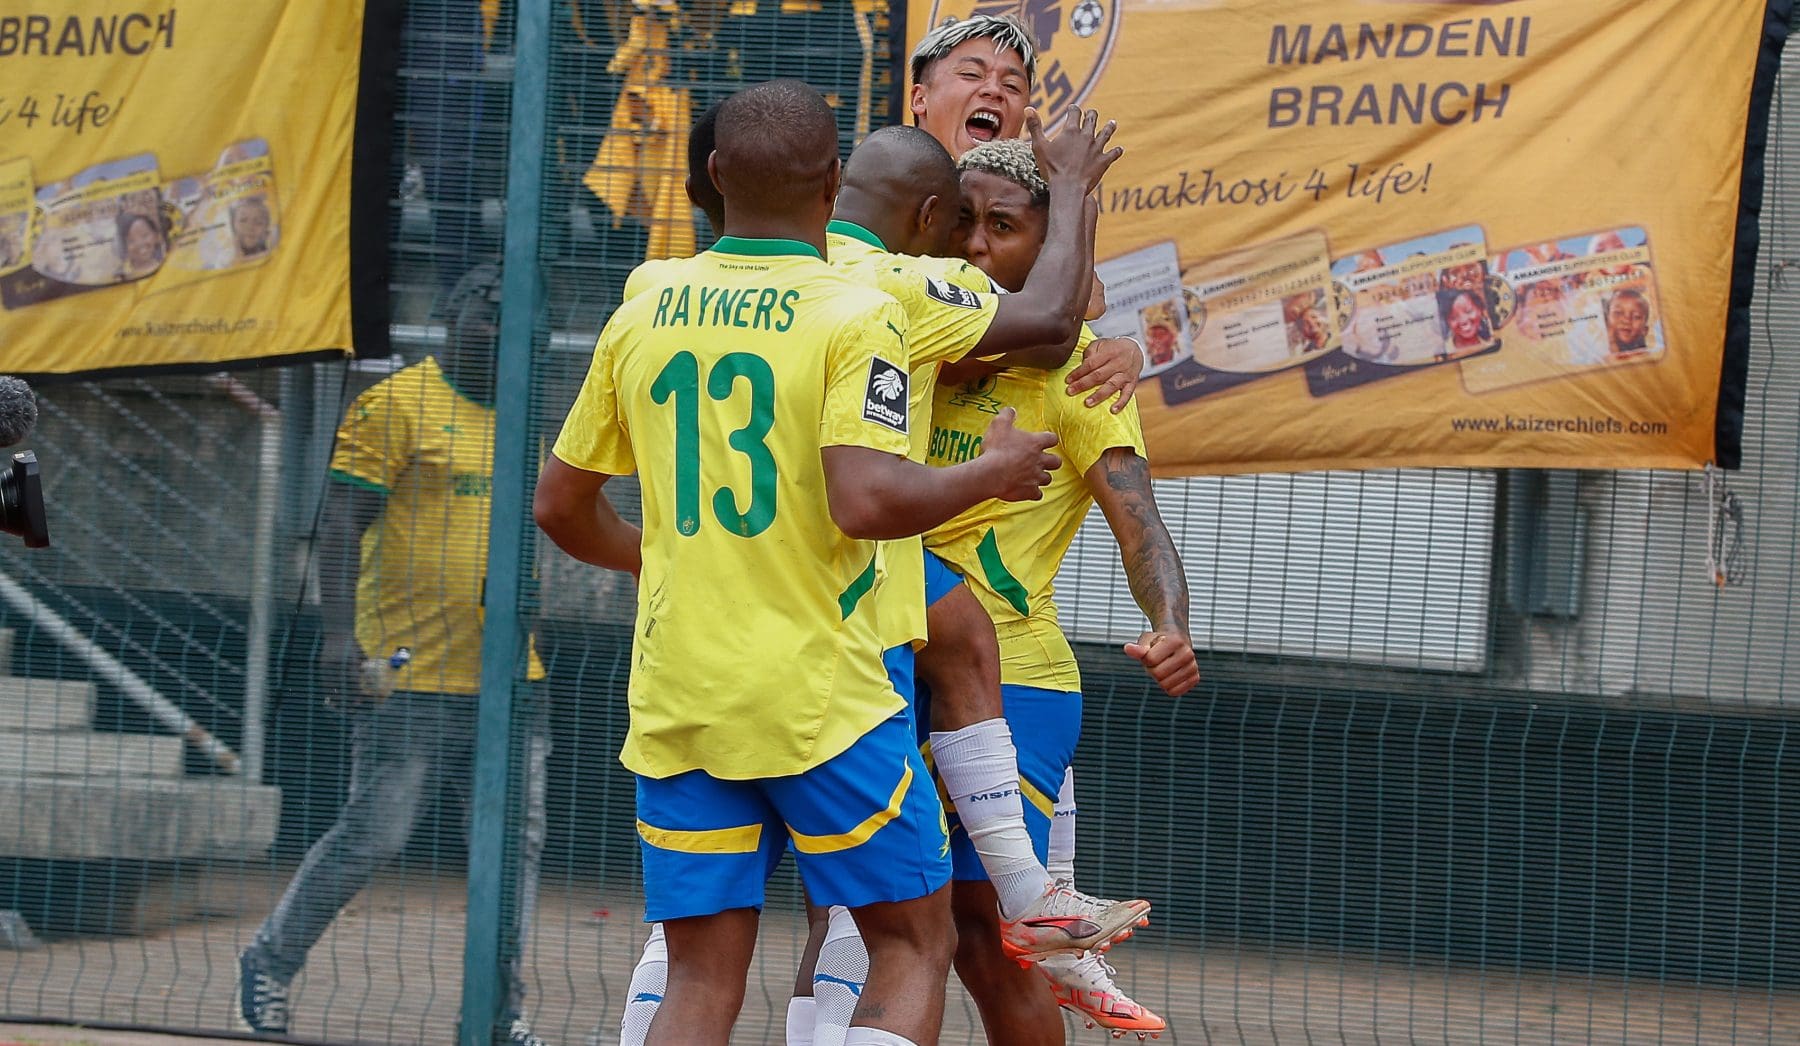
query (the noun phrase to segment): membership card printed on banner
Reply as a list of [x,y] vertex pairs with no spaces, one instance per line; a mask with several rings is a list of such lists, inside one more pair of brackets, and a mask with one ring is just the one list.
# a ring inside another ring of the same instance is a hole
[[61,182],[40,187],[35,195],[43,222],[31,246],[30,265],[0,278],[0,303],[9,310],[146,278],[161,268],[167,254],[166,223],[161,211],[156,158],[147,153],[94,165]]
[[1470,225],[1376,249],[1368,249],[1336,261],[1331,269],[1343,286],[1349,309],[1343,323],[1341,350],[1305,364],[1311,394],[1318,397],[1498,349],[1499,304],[1489,282],[1487,251],[1482,228]]
[[1646,230],[1638,227],[1625,227],[1592,234],[1530,244],[1495,254],[1492,265],[1501,275],[1513,304],[1502,351],[1462,363],[1462,381],[1468,393],[1481,394],[1622,365],[1662,360],[1666,351],[1660,303]]
[[1174,242],[1162,242],[1100,263],[1096,269],[1106,286],[1107,312],[1089,325],[1099,337],[1130,337],[1141,346],[1145,357],[1144,376],[1158,374],[1191,357],[1187,334],[1187,318],[1183,301],[1179,257]]
[[29,265],[33,231],[32,224],[36,210],[34,201],[31,162],[27,157],[0,162],[0,277]]
[[1229,389],[1306,362],[1340,347],[1328,246],[1323,230],[1312,231],[1218,255],[1189,267],[1182,275],[1184,302],[1192,357],[1160,375],[1163,400],[1168,404],[1185,402]]
[[267,261],[279,241],[278,211],[272,160],[267,142],[259,138],[235,143],[223,150],[212,172],[174,179],[163,190],[173,219],[168,263],[155,282],[153,291],[166,290],[198,279],[260,264]]

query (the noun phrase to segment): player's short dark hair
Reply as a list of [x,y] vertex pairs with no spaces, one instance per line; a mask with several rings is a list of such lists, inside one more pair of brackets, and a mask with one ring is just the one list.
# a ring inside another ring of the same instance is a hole
[[956,161],[935,137],[917,127],[896,125],[878,129],[867,136],[852,153],[844,169],[844,187],[902,183],[923,193],[954,192],[958,176]]
[[730,96],[720,105],[716,121],[714,150],[727,210],[738,208],[760,214],[786,214],[824,191],[836,167],[838,143],[836,121],[831,109],[819,91],[796,79],[776,79],[748,87]]
[[687,148],[688,177],[694,202],[717,225],[724,209],[724,199],[712,182],[707,166],[709,158],[716,148],[716,132],[719,113],[722,103],[716,103],[704,111],[695,121],[690,130]]

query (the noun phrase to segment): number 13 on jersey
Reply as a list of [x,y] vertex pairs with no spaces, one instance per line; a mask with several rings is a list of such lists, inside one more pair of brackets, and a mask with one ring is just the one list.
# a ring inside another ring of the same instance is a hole
[[[706,392],[711,401],[724,402],[745,391],[749,398],[749,420],[727,437],[729,446],[750,461],[750,488],[747,508],[739,511],[739,495],[727,485],[714,490],[711,504],[714,518],[731,533],[748,538],[758,536],[772,524],[777,510],[777,471],[774,457],[766,442],[775,418],[775,378],[767,361],[751,353],[735,352],[719,358],[705,377]],[[701,473],[700,394],[702,379],[699,361],[691,351],[683,350],[670,359],[651,386],[651,396],[658,405],[673,403],[675,414],[675,503],[677,532],[690,537],[700,530]]]

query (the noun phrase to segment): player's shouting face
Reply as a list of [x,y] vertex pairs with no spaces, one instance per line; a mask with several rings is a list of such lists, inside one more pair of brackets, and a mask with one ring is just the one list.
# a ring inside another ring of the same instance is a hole
[[1023,113],[1029,98],[1030,82],[1025,61],[1021,54],[986,36],[965,41],[925,68],[920,79],[913,87],[909,105],[919,127],[938,139],[953,156],[960,156],[979,142],[1018,137],[1023,130]]

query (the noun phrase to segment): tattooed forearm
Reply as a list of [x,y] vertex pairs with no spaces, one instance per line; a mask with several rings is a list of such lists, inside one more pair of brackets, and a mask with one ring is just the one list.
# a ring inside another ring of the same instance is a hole
[[1175,629],[1185,634],[1188,629],[1188,591],[1184,572],[1171,538],[1157,510],[1147,461],[1125,447],[1108,450],[1096,467],[1103,472],[1105,490],[1094,491],[1117,540],[1133,596],[1156,630]]

